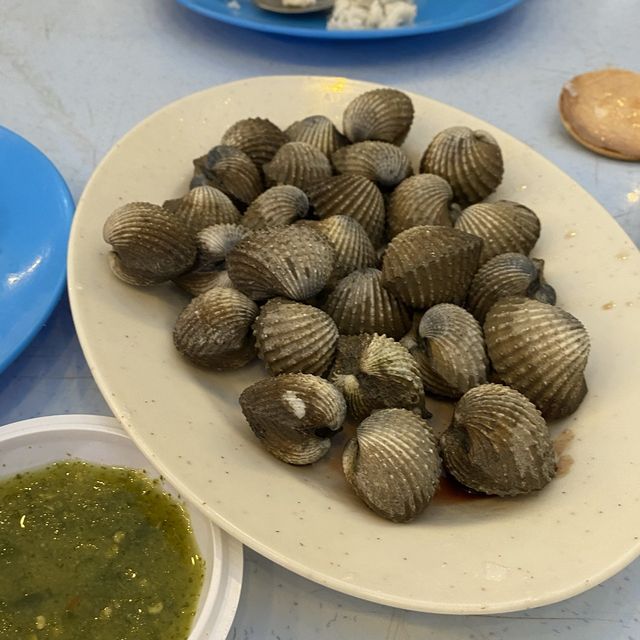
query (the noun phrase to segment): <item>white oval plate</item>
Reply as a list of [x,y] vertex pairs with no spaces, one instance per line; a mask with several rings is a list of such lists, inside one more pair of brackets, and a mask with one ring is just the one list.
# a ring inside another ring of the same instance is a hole
[[417,116],[406,146],[415,162],[435,133],[448,126],[462,124],[491,131],[503,149],[507,173],[496,196],[520,201],[536,210],[542,221],[542,235],[534,253],[546,259],[546,275],[559,293],[559,303],[584,322],[594,342],[587,373],[590,392],[577,414],[553,427],[555,435],[567,430],[575,436],[567,452],[574,460],[570,470],[538,494],[523,499],[433,503],[418,520],[405,526],[386,522],[367,510],[348,490],[339,470],[340,448],[335,446],[329,459],[307,468],[291,468],[265,453],[247,426],[237,404],[238,394],[262,373],[258,364],[236,373],[206,373],[187,364],[172,347],[171,329],[187,298],[169,286],[140,290],[121,283],[110,272],[101,231],[104,220],[117,205],[138,200],[160,203],[187,191],[192,160],[219,142],[222,132],[237,119],[253,116],[266,116],[282,127],[309,114],[326,114],[339,124],[344,107],[353,97],[375,85],[339,78],[309,77],[263,77],[236,82],[191,95],[153,114],[119,141],[98,167],[79,202],[71,236],[68,270],[72,310],[82,347],[107,402],[141,449],[165,475],[221,527],[267,557],[308,578],[348,594],[407,609],[458,614],[511,611],[551,603],[579,593],[617,572],[640,553],[640,499],[637,394],[640,261],[635,247],[603,208],[571,179],[531,149],[492,126],[446,105],[412,94]]

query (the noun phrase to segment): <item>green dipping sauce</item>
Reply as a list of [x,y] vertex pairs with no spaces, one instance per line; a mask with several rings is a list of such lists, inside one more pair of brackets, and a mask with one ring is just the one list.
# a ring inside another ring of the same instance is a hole
[[108,467],[77,461],[61,462],[0,481],[0,639],[25,640],[182,640],[187,638],[196,611],[205,568],[183,507],[142,472],[129,469]]

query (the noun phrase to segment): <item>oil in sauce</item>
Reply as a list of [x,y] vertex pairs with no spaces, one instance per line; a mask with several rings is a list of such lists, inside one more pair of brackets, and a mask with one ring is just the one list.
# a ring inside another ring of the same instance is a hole
[[188,637],[202,587],[204,568],[187,515],[182,506],[142,472],[130,469],[101,466],[79,461],[64,461],[0,481],[0,640],[182,640]]

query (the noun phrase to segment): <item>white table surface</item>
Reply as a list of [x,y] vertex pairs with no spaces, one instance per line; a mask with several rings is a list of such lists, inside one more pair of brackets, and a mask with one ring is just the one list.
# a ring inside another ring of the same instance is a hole
[[[98,161],[118,138],[145,116],[169,102],[200,89],[239,78],[270,74],[343,75],[392,85],[433,97],[480,116],[530,144],[578,181],[606,207],[636,243],[640,244],[640,166],[602,158],[580,148],[562,131],[555,104],[562,84],[577,73],[610,65],[638,69],[640,53],[638,0],[528,0],[508,14],[488,22],[447,33],[379,42],[332,43],[271,36],[225,26],[196,15],[167,0],[0,0],[0,123],[28,138],[49,156],[65,176],[76,201]],[[229,638],[389,640],[446,639],[640,639],[640,560],[598,587],[562,603],[525,612],[482,617],[427,615],[393,609],[342,595],[298,577],[247,549],[245,578],[239,610]],[[65,296],[34,343],[0,376],[0,424],[42,415],[66,413],[110,413],[92,379],[76,338]]]

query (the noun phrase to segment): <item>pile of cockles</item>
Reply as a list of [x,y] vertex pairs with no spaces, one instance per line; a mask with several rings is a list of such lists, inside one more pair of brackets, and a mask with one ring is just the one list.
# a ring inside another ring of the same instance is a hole
[[[113,273],[129,285],[147,286],[171,281],[194,297],[176,320],[173,338],[177,351],[196,365],[214,370],[240,369],[258,356],[269,375],[244,390],[238,401],[253,432],[268,453],[291,465],[311,465],[326,455],[347,417],[357,426],[341,457],[346,481],[369,508],[394,522],[413,520],[433,498],[444,470],[471,492],[500,496],[524,495],[543,488],[556,474],[556,459],[547,423],[575,412],[587,390],[583,375],[589,351],[589,334],[575,317],[555,305],[555,291],[543,278],[543,260],[528,257],[540,234],[540,220],[530,208],[510,200],[486,201],[503,180],[502,152],[492,135],[459,125],[437,133],[424,150],[417,174],[402,146],[415,116],[411,98],[396,90],[384,88],[369,91],[351,100],[343,114],[342,131],[323,115],[313,115],[281,129],[266,118],[248,118],[229,126],[218,145],[196,160],[189,193],[160,205],[136,202],[119,207],[103,226]],[[439,438],[428,422],[430,397],[456,402],[451,425]]]

